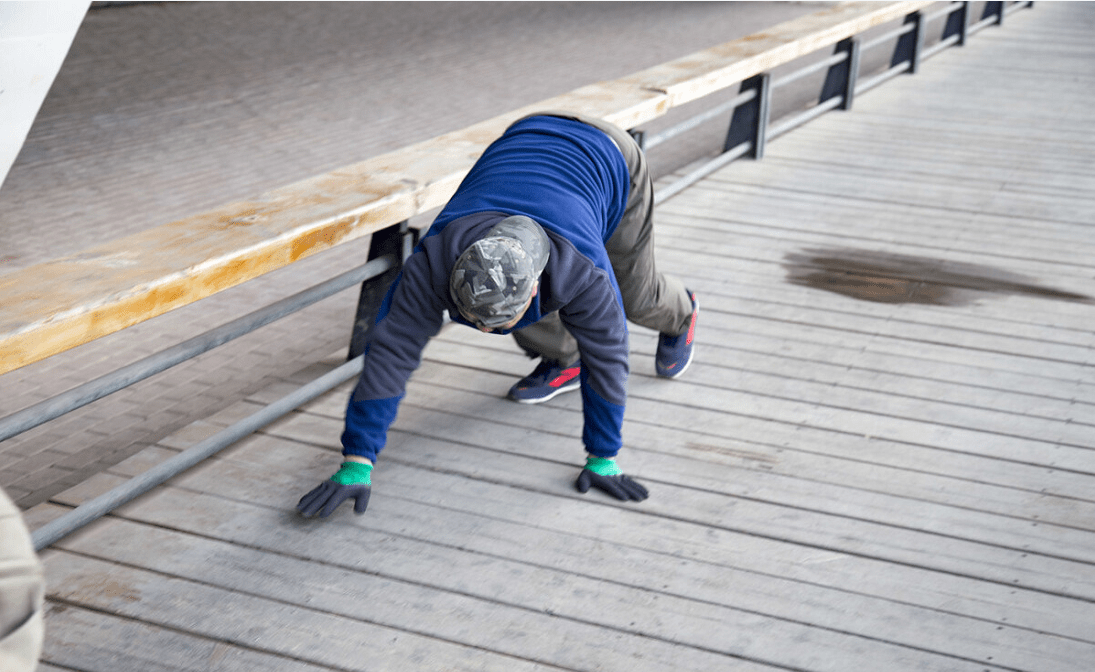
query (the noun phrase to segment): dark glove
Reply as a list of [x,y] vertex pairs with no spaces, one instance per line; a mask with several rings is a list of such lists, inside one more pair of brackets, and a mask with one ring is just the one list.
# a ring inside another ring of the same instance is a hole
[[321,518],[327,517],[344,501],[351,498],[355,500],[354,512],[359,515],[366,511],[371,490],[371,463],[344,462],[340,471],[302,497],[297,506],[297,511],[306,516],[312,516],[318,512]]
[[648,490],[637,481],[623,474],[612,459],[589,457],[587,461],[586,467],[581,471],[576,482],[577,491],[585,494],[592,486],[620,500],[627,501],[642,501],[648,498]]

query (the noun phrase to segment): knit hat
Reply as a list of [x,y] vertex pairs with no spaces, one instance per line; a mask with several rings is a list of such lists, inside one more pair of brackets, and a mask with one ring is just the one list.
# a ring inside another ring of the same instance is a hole
[[485,236],[468,247],[457,260],[450,277],[450,295],[464,316],[482,327],[495,328],[515,320],[531,298],[533,290],[548,260],[548,237],[539,224],[526,216],[512,216],[504,219],[489,230]]

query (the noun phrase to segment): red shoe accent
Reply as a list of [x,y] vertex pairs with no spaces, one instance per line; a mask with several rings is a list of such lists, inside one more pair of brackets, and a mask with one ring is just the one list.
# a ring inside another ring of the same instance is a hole
[[571,367],[563,370],[561,374],[551,381],[549,382],[549,386],[557,388],[561,386],[580,374],[580,367]]

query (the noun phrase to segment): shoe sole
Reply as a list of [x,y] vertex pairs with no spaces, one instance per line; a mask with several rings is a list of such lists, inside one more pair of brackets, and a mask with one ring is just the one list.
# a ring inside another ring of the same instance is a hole
[[580,382],[579,384],[567,385],[561,386],[551,393],[543,397],[522,399],[507,395],[509,399],[518,403],[533,405],[545,402],[563,393],[573,391],[580,389]]

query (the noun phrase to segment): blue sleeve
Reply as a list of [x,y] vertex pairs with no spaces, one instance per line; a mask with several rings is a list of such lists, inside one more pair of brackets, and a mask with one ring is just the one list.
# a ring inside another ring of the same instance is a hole
[[560,317],[577,342],[582,360],[581,381],[584,420],[583,441],[588,453],[602,457],[614,457],[622,445],[622,425],[626,402],[629,361],[627,324],[613,277],[600,269],[592,269],[590,282],[559,312]]
[[375,463],[378,454],[385,446],[388,429],[396,416],[399,404],[403,395],[385,399],[371,399],[355,400],[352,396],[347,409],[344,430],[341,438],[344,455],[354,455],[364,457]]
[[387,292],[366,347],[362,372],[348,405],[342,437],[343,454],[363,456],[375,462],[377,455],[384,447],[389,426],[394,421],[409,378],[420,364],[422,352],[427,343],[440,330],[444,306],[433,290],[426,254],[415,254],[408,259],[402,272]]
[[581,372],[581,386],[584,420],[583,443],[588,453],[600,457],[614,457],[622,447],[622,426],[625,409],[623,405],[611,403],[598,394],[588,382],[588,370],[584,363]]

